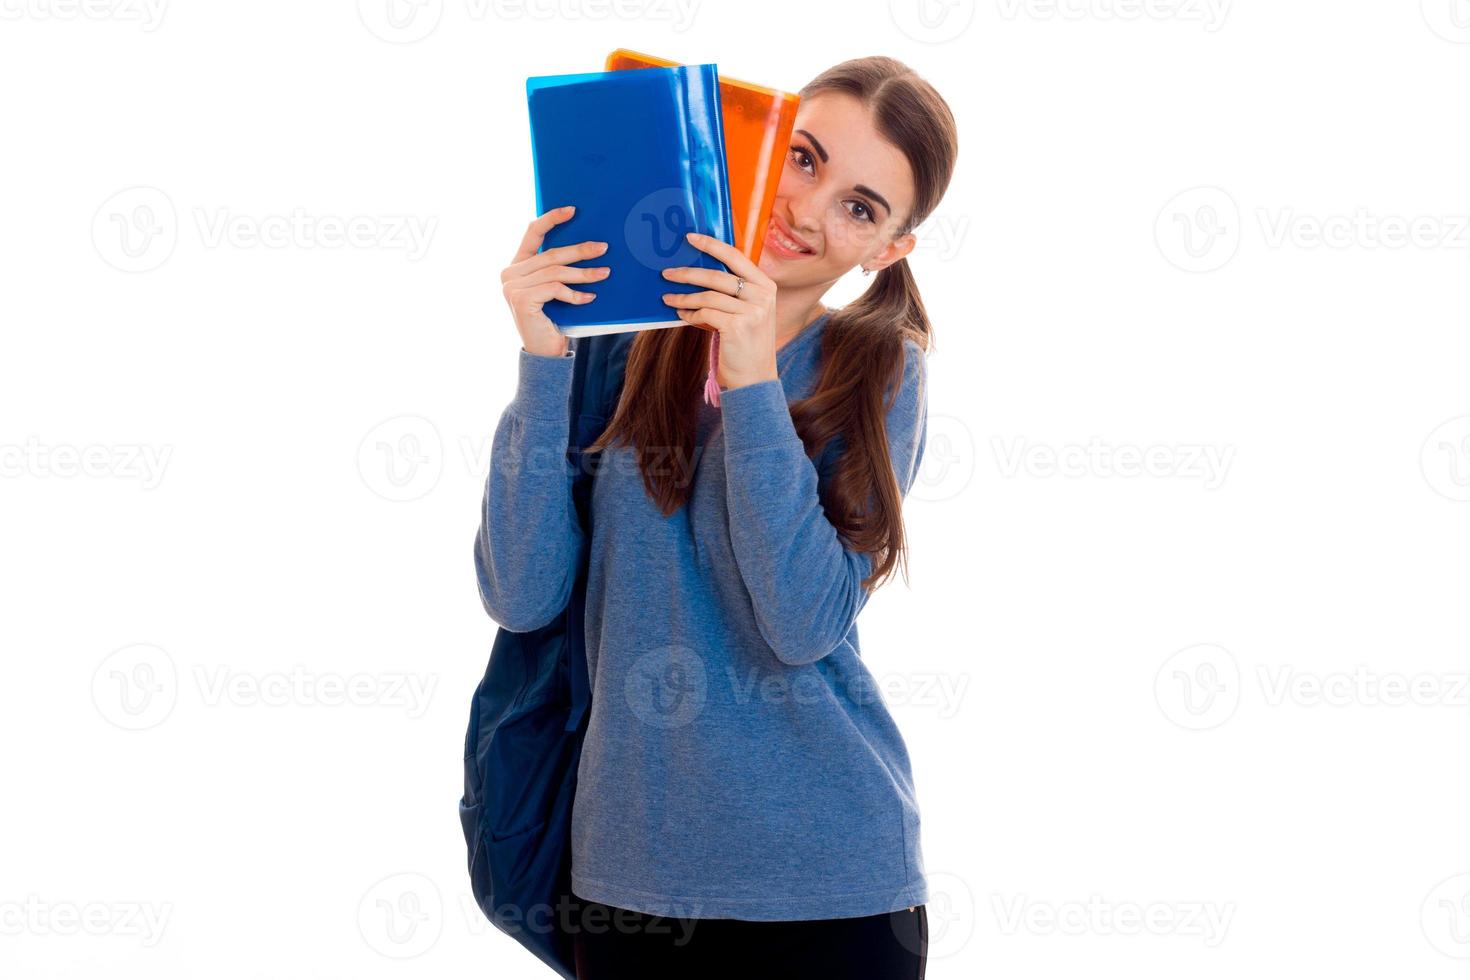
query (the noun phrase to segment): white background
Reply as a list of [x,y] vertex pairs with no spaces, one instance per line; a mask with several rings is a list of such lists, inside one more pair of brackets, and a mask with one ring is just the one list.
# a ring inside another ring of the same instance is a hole
[[[1470,7],[1464,0],[1232,3],[1221,0],[961,0],[851,4],[631,2],[623,6],[427,0],[390,22],[386,3],[0,0],[0,324],[0,588],[4,633],[0,972],[9,977],[549,977],[471,903],[457,805],[467,709],[495,633],[476,596],[470,550],[494,426],[511,393],[518,342],[497,282],[533,210],[524,77],[597,69],[622,45],[792,90],[840,59],[883,52],[908,62],[946,94],[960,123],[960,167],[913,260],[934,325],[928,455],[907,507],[912,575],[881,590],[860,621],[864,648],[911,748],[932,891],[930,977],[1462,976],[1470,953],[1467,553],[1470,547],[1470,324],[1467,320]],[[330,227],[354,219],[360,238],[337,244]],[[862,287],[854,276],[827,297],[840,304]]]

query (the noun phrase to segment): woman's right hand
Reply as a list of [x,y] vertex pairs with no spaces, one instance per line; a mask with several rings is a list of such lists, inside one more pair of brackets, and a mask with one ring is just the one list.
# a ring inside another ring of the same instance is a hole
[[553,299],[579,305],[595,300],[595,293],[575,290],[566,284],[599,281],[611,274],[609,267],[572,267],[569,263],[594,258],[606,252],[607,243],[590,241],[539,251],[545,236],[554,226],[571,218],[575,210],[573,205],[550,210],[531,222],[511,265],[502,271],[503,294],[512,311],[525,351],[542,356],[564,356],[568,348],[568,339],[543,312],[544,305]]

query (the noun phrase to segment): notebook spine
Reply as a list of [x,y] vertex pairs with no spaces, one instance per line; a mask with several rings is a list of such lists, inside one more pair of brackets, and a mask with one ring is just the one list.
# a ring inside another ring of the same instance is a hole
[[695,217],[703,215],[710,235],[732,245],[734,222],[728,176],[723,166],[701,165],[696,161],[722,161],[726,160],[723,120],[718,74],[715,64],[701,65],[698,71],[683,72],[684,97],[690,110],[687,117],[694,121],[685,133],[687,158],[691,161],[691,188]]

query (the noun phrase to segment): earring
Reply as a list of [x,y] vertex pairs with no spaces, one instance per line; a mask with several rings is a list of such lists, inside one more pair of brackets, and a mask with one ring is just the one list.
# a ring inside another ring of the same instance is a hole
[[872,270],[866,267],[862,267],[863,276],[867,276],[871,274]]

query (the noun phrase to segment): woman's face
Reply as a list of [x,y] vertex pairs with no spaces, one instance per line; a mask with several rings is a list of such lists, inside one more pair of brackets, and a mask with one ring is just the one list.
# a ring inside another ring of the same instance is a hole
[[860,263],[875,270],[900,258],[913,248],[914,235],[893,239],[913,206],[913,173],[902,152],[879,134],[864,104],[844,93],[824,92],[801,102],[759,266],[778,286],[790,288],[832,282]]

